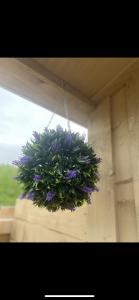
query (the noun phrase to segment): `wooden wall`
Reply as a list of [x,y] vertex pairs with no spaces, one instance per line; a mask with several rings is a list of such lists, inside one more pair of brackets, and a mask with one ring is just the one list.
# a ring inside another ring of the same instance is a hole
[[101,178],[100,183],[100,192],[94,195],[94,202],[92,206],[88,211],[88,217],[90,237],[89,241],[107,241],[130,242],[134,242],[139,241],[139,71],[137,70],[125,84],[121,89],[109,97],[103,100],[94,112],[93,112],[89,122],[89,140],[94,146],[97,152],[102,158],[102,163],[100,169],[100,174]]
[[82,242],[87,241],[87,207],[85,206],[75,212],[60,212],[52,213],[48,212],[45,208],[38,208],[32,205],[32,201],[24,199],[25,200],[17,200],[15,211],[15,219],[11,235],[11,241],[14,242],[74,242]]

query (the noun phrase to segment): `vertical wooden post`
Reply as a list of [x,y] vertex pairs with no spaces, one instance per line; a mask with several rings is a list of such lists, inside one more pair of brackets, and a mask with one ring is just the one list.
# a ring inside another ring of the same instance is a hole
[[110,103],[110,99],[106,97],[100,104],[92,114],[90,118],[88,126],[89,134],[89,142],[93,147],[98,156],[102,157],[102,162],[99,169],[100,175],[100,180],[99,187],[100,191],[93,194],[92,199],[92,204],[88,209],[88,241],[95,242],[117,242],[116,214],[115,201],[114,197],[113,176],[113,165],[112,154],[111,131],[111,126]]

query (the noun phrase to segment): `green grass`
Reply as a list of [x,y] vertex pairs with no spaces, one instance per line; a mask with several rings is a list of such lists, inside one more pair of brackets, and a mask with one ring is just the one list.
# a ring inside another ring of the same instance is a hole
[[13,166],[9,165],[0,165],[0,206],[11,206],[15,205],[16,200],[19,195],[21,192],[21,186],[12,178],[17,175],[17,168]]

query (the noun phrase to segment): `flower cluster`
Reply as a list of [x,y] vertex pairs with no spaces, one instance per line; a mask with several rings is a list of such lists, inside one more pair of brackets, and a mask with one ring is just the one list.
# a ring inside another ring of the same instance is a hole
[[92,192],[98,192],[98,189],[96,185],[99,179],[98,166],[101,160],[94,152],[91,146],[84,141],[84,137],[79,135],[79,133],[73,133],[63,129],[59,125],[56,130],[49,130],[45,128],[43,133],[33,132],[33,138],[22,148],[23,156],[12,163],[18,167],[18,175],[16,178],[19,182],[23,184],[23,192],[20,196],[20,199],[28,198],[33,201],[34,205],[41,207],[46,207],[48,210],[53,212],[59,209],[65,210],[65,209],[73,211],[78,207],[82,206],[84,202],[91,204],[91,196]]

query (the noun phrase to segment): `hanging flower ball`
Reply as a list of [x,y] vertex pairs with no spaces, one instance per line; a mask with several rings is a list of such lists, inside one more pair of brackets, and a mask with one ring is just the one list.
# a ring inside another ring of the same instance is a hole
[[96,156],[92,147],[85,142],[84,137],[79,135],[79,133],[73,133],[63,129],[59,126],[54,130],[49,130],[46,128],[43,133],[33,132],[33,138],[26,145],[22,147],[23,156],[17,161],[12,162],[14,165],[18,166],[18,175],[16,178],[19,182],[23,184],[23,192],[20,198],[27,198],[33,201],[34,205],[40,207],[44,207],[53,212],[60,209],[63,210],[67,209],[73,211],[78,207],[82,206],[84,202],[91,203],[91,196],[92,192],[98,192],[98,189],[96,185],[99,179],[98,170],[98,166],[101,161],[101,159]]

